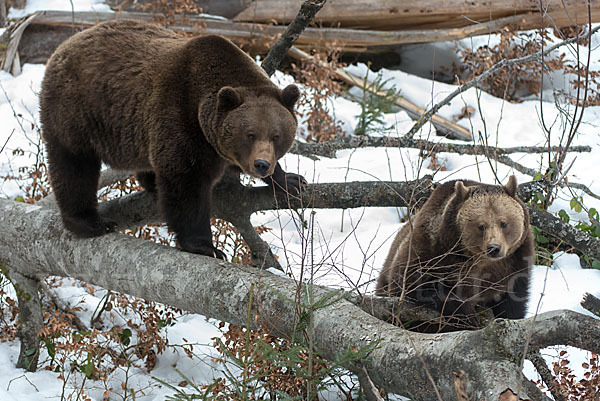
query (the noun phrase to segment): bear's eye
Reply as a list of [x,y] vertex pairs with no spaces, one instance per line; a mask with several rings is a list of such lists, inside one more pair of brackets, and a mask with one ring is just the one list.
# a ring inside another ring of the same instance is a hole
[[480,223],[479,228],[481,231],[485,231],[486,227],[485,224],[481,224]]
[[276,135],[273,137],[273,141],[278,141],[280,137],[279,135]]
[[256,139],[256,136],[253,134],[249,134],[248,133],[247,138],[252,141]]
[[507,223],[505,221],[501,221],[500,226],[502,227],[500,228],[505,228],[507,227]]

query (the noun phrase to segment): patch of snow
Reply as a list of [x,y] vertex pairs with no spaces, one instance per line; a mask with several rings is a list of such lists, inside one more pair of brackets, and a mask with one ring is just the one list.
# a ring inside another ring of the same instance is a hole
[[113,12],[107,4],[105,4],[103,0],[72,0],[72,6],[70,1],[60,0],[27,0],[25,8],[21,9],[10,8],[8,16],[10,18],[20,18],[38,11],[44,10],[63,11],[84,11],[107,12]]

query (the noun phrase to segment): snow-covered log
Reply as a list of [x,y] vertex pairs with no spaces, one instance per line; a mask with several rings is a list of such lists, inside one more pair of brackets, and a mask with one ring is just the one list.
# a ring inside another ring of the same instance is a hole
[[[185,310],[241,325],[245,325],[249,306],[256,317],[251,323],[265,326],[279,336],[290,337],[295,326],[296,306],[284,298],[295,299],[298,284],[290,279],[261,270],[232,264],[216,259],[195,255],[116,233],[92,239],[77,239],[64,229],[56,209],[0,199],[0,259],[10,275],[14,272],[33,278],[54,275],[74,277],[106,288],[178,307]],[[343,298],[333,304],[315,312],[315,344],[324,357],[332,359],[350,347],[362,348],[378,340],[378,345],[364,365],[373,382],[391,392],[407,395],[416,400],[432,400],[438,391],[445,401],[455,399],[454,374],[464,377],[467,391],[472,399],[496,400],[508,389],[525,399],[548,400],[522,374],[519,367],[529,338],[528,350],[533,351],[555,344],[567,344],[596,352],[600,352],[600,321],[569,311],[558,311],[523,320],[497,320],[483,330],[438,334],[420,334],[406,331],[377,319]],[[315,287],[315,300],[326,295],[331,289]]]

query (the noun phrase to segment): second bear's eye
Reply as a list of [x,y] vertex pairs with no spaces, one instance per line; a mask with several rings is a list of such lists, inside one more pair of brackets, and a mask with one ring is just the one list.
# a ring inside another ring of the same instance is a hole
[[486,227],[484,224],[481,224],[480,223],[479,228],[481,231],[485,231]]
[[500,223],[501,228],[505,228],[507,227],[507,223],[503,221]]
[[273,137],[273,141],[278,141],[280,137],[278,136],[280,135],[276,135]]
[[256,137],[254,134],[248,134],[247,137],[248,139],[253,141],[254,139],[255,141]]

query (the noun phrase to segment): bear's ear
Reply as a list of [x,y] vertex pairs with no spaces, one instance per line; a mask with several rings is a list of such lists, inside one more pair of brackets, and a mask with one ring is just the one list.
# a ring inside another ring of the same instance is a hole
[[517,191],[517,181],[515,176],[511,175],[506,185],[504,186],[504,190],[509,196],[514,197]]
[[455,191],[457,198],[461,201],[463,201],[469,196],[470,192],[470,188],[466,187],[463,182],[464,181],[456,181],[455,186]]
[[294,84],[290,84],[282,90],[281,95],[281,101],[283,105],[291,111],[292,111],[294,106],[298,100],[300,95],[298,87]]
[[229,86],[225,86],[219,90],[217,97],[218,101],[218,109],[225,112],[232,110],[242,104],[242,98],[236,89]]

